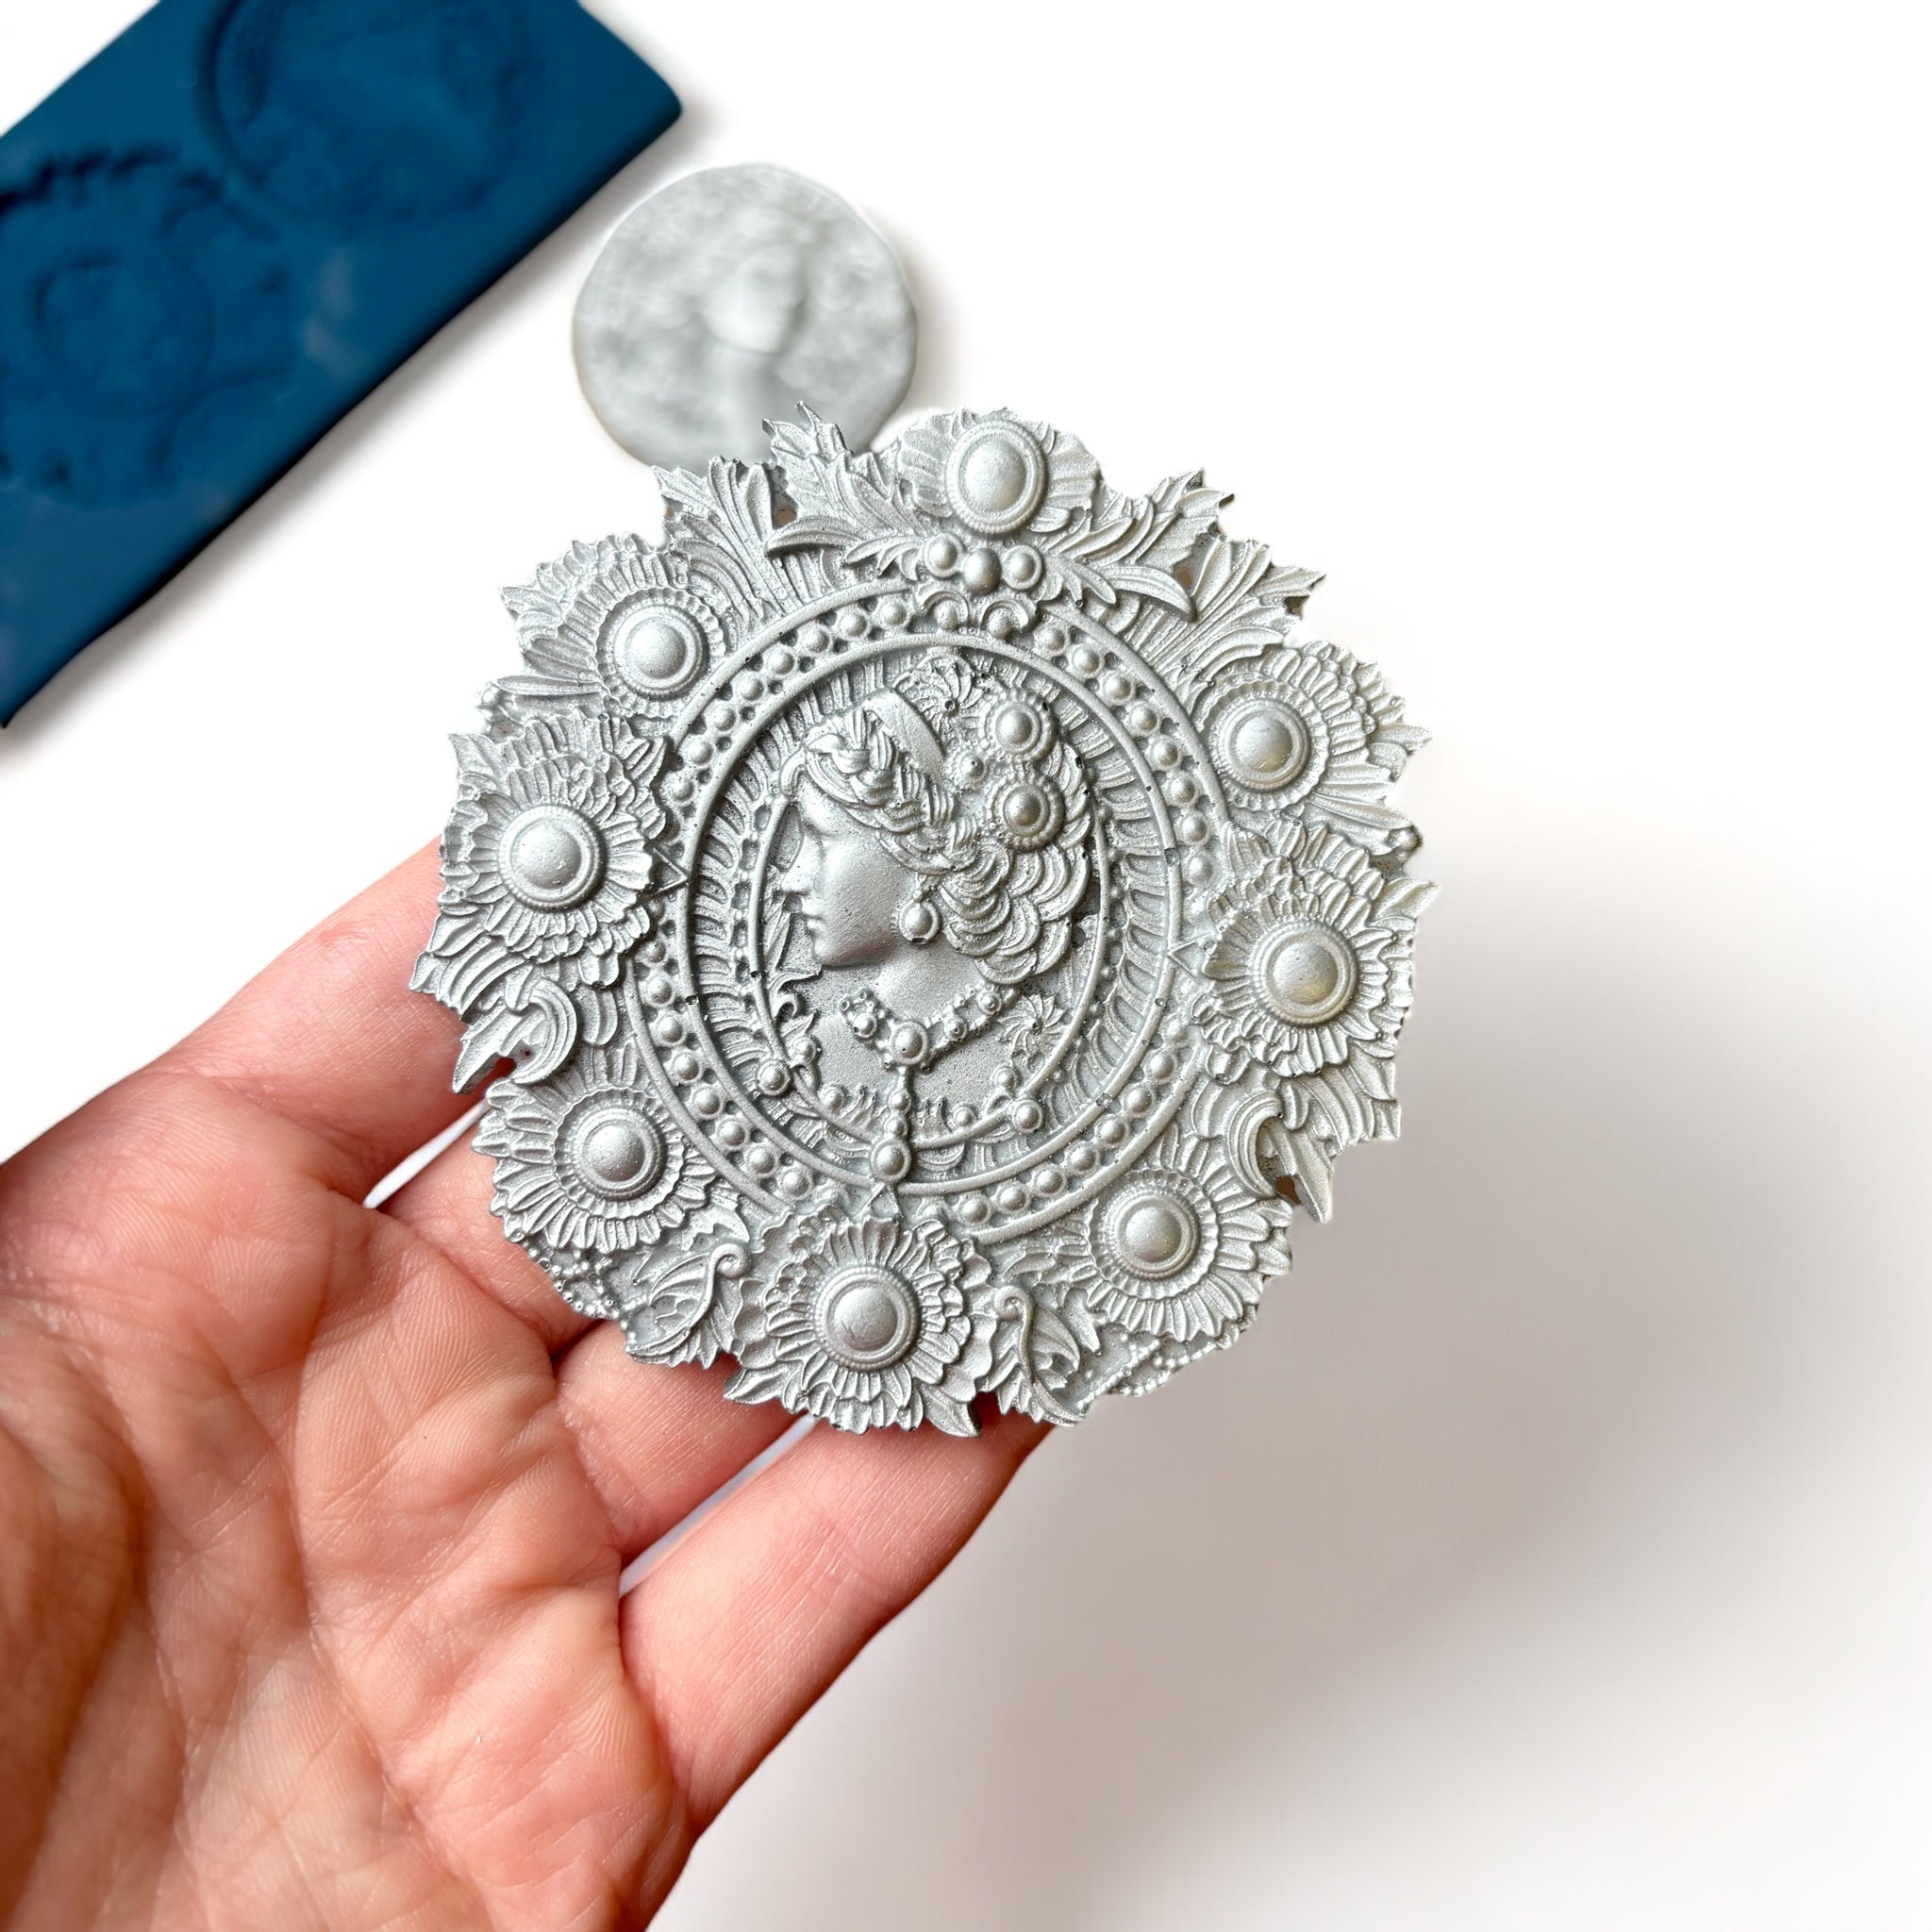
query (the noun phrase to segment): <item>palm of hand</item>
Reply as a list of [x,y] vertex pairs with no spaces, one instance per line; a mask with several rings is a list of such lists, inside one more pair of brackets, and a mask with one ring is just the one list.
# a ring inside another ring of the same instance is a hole
[[575,1318],[488,1217],[488,1163],[455,1146],[376,1211],[359,1204],[379,1175],[461,1110],[446,1089],[453,1024],[403,986],[434,886],[423,854],[283,958],[204,1030],[0,1168],[0,1908],[22,1925],[591,1928],[641,1924],[661,1901],[699,1829],[871,1634],[938,1574],[994,1499],[1036,1433],[1009,1421],[965,1444],[925,1433],[847,1439],[821,1430],[736,1494],[620,1603],[620,1569],[780,1433],[788,1417],[722,1403],[717,1374],[637,1371],[615,1331]]

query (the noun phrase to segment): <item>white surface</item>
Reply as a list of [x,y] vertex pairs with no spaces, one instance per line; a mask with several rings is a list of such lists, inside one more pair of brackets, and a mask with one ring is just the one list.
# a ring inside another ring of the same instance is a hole
[[[603,233],[652,184],[696,164],[769,158],[821,177],[874,216],[906,257],[925,325],[913,405],[1010,403],[1074,428],[1126,484],[1198,463],[1240,495],[1234,525],[1331,574],[1314,608],[1329,636],[1383,664],[1438,739],[1405,783],[1445,893],[1424,925],[1401,1145],[1348,1159],[1335,1226],[1301,1232],[1298,1274],[1237,1352],[1050,1446],[952,1575],[876,1645],[720,1822],[662,1922],[676,1932],[1243,1928],[1815,1928],[1849,1932],[1932,1922],[1932,1324],[1924,1244],[1926,455],[1924,49],[1904,6],[1422,4],[1225,9],[610,5],[603,8],[687,95],[688,123],[417,360],[121,634],[90,651],[0,739],[0,1002],[9,1018],[0,1147],[9,1147],[178,1032],[289,938],[439,824],[453,785],[441,738],[513,648],[493,591],[576,537],[655,519],[653,491],[593,423],[572,384],[570,308]],[[0,119],[20,111],[134,11],[114,0],[65,0],[0,24]]]

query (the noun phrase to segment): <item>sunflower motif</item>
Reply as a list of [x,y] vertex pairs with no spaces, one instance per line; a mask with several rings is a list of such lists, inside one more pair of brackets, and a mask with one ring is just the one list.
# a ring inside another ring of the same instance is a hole
[[1179,1360],[1230,1343],[1251,1318],[1266,1280],[1290,1265],[1284,1237],[1291,1213],[1286,1203],[1260,1200],[1232,1173],[1214,1141],[1171,1131],[1146,1159],[1095,1201],[1060,1254],[1065,1291],[1080,1291],[1095,1319],[1180,1347]]
[[[547,1081],[526,1087],[498,1082],[475,1145],[496,1160],[492,1207],[511,1238],[562,1252],[608,1256],[656,1242],[685,1221],[705,1200],[707,1172],[658,1111],[645,1087],[636,1048],[588,1048],[568,1069]],[[564,1285],[559,1270],[552,1266],[552,1278]]]
[[661,741],[641,741],[608,720],[562,715],[531,719],[506,738],[469,736],[455,740],[464,783],[442,841],[443,886],[436,929],[413,982],[465,1013],[503,976],[524,963],[546,967],[566,986],[607,987],[616,980],[623,958],[650,928],[644,896],[653,870],[647,841],[663,824],[663,811],[649,788],[664,754]]
[[499,680],[486,694],[520,712],[563,708],[612,712],[645,727],[662,727],[675,717],[682,698],[724,644],[719,614],[689,583],[675,578],[661,554],[648,549],[633,535],[576,543],[565,557],[540,568],[532,584],[505,591],[505,602],[515,616],[527,670]]
[[1258,861],[1210,909],[1215,935],[1201,970],[1209,986],[1194,1014],[1208,1041],[1224,1051],[1224,1074],[1248,1060],[1289,1079],[1334,1067],[1354,1075],[1364,1058],[1385,1061],[1391,1054],[1412,997],[1414,892],[1406,879],[1399,894],[1363,849],[1320,826],[1290,825],[1280,852],[1259,846]]
[[802,1224],[752,1263],[762,1281],[763,1334],[740,1351],[741,1369],[725,1392],[742,1401],[775,1397],[793,1412],[809,1412],[852,1431],[890,1424],[911,1428],[927,1420],[948,1434],[970,1435],[977,1432],[968,1404],[991,1364],[990,1265],[980,1254],[932,1220],[914,1225],[869,1219]]
[[1204,736],[1229,793],[1237,802],[1272,810],[1302,805],[1306,817],[1325,819],[1355,833],[1379,851],[1409,822],[1384,803],[1409,753],[1426,741],[1426,733],[1402,723],[1400,702],[1387,692],[1377,673],[1328,643],[1313,643],[1272,652],[1251,675],[1232,681],[1208,720]]

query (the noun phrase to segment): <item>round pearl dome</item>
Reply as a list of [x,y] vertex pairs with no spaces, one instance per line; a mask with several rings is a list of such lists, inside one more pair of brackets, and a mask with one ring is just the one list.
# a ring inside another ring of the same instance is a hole
[[1047,732],[1045,720],[1033,704],[1014,699],[997,707],[988,723],[991,738],[1000,751],[1018,758],[1027,758],[1041,748]]
[[970,450],[960,466],[959,491],[962,502],[979,514],[996,517],[1008,513],[1024,498],[1030,477],[1024,455],[1009,438],[986,438]]
[[946,468],[946,491],[950,503],[962,521],[982,533],[996,534],[1018,528],[1029,519],[1043,494],[1047,478],[1044,456],[1036,441],[1016,423],[982,422],[968,428],[954,446]]
[[846,1367],[859,1370],[887,1368],[904,1357],[917,1340],[920,1307],[909,1286],[884,1269],[864,1267],[842,1270],[827,1282],[818,1300],[816,1327],[826,1351]]
[[584,1122],[576,1133],[574,1164],[580,1178],[596,1193],[615,1199],[635,1195],[654,1184],[663,1168],[663,1142],[652,1124],[630,1107],[618,1102],[596,1111]]
[[697,623],[686,612],[669,605],[646,602],[617,615],[608,647],[608,665],[621,681],[639,695],[652,697],[671,694],[688,684],[705,657],[705,641]]
[[525,808],[506,826],[499,844],[499,866],[504,882],[515,895],[532,907],[548,910],[569,909],[591,895],[601,881],[604,862],[603,841],[593,825],[568,807],[541,805]]
[[1220,734],[1220,756],[1230,777],[1257,791],[1273,791],[1289,786],[1305,772],[1312,744],[1307,725],[1289,705],[1269,700],[1244,706],[1227,720]]
[[1322,925],[1288,925],[1270,936],[1257,951],[1254,972],[1257,989],[1266,1004],[1290,1024],[1307,1026],[1323,1024],[1347,1008],[1358,980],[1354,954],[1341,936]]
[[1113,1248],[1121,1264],[1131,1274],[1148,1279],[1160,1279],[1185,1268],[1199,1247],[1200,1228],[1189,1204],[1156,1187],[1131,1191],[1112,1211],[1110,1231]]

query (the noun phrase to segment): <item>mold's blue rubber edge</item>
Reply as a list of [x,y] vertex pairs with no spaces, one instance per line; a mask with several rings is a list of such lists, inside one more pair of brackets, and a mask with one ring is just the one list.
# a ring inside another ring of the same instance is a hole
[[[161,0],[0,140],[0,724],[87,644],[154,593],[426,340],[549,234],[678,117],[679,101],[655,71],[573,0]],[[261,649],[276,649],[273,613],[264,613]]]

